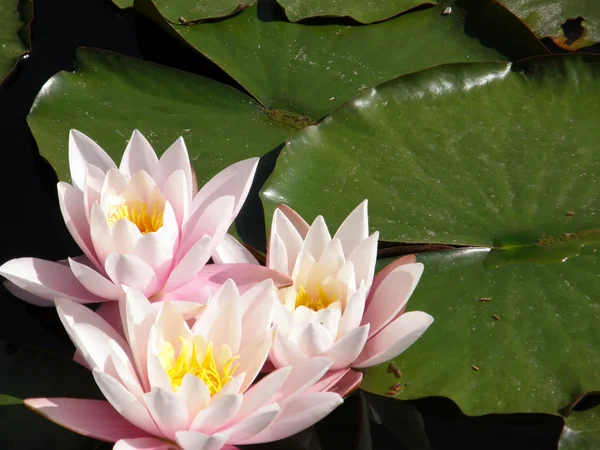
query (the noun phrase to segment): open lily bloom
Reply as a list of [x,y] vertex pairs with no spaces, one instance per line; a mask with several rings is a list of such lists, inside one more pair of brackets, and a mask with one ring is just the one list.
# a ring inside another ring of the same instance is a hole
[[51,305],[55,297],[69,298],[80,303],[101,302],[118,299],[123,285],[134,287],[152,300],[187,300],[200,302],[230,277],[241,287],[248,287],[270,276],[272,271],[260,266],[247,264],[232,266],[206,265],[216,247],[222,240],[246,198],[256,170],[258,158],[252,158],[229,166],[214,177],[198,191],[195,176],[183,139],[179,138],[159,159],[149,143],[136,129],[133,133],[118,168],[108,155],[92,140],[80,132],[71,130],[69,141],[69,163],[73,184],[57,183],[61,210],[69,231],[84,253],[83,257],[69,259],[68,263],[52,262],[34,258],[20,258],[9,261],[0,267],[0,273],[10,281],[7,287],[24,300],[40,305]]
[[325,357],[307,359],[292,367],[279,368],[253,385],[255,379],[268,356],[271,344],[273,309],[277,302],[271,279],[261,282],[241,295],[230,279],[210,298],[190,327],[172,302],[151,303],[138,291],[128,288],[125,300],[120,305],[124,319],[125,339],[99,316],[84,306],[65,299],[56,299],[58,313],[71,338],[86,360],[100,389],[108,401],[59,398],[25,399],[25,404],[53,421],[78,433],[116,444],[115,449],[153,449],[216,450],[226,445],[258,443],[282,439],[314,424],[343,402],[336,393],[317,391],[315,384],[328,370],[333,361]]
[[[322,216],[317,217],[311,227],[294,211],[281,204],[274,213],[267,256],[267,266],[291,277],[294,285],[279,290],[279,304],[275,314],[276,335],[270,354],[270,361],[276,367],[282,367],[310,357],[326,356],[335,359],[327,378],[333,385],[343,380],[345,386],[351,388],[360,385],[362,374],[349,369],[368,367],[383,362],[400,354],[417,340],[434,320],[430,315],[419,311],[404,312],[405,307],[423,272],[422,263],[405,263],[401,260],[387,267],[374,278],[377,249],[378,232],[368,235],[367,201],[365,200],[344,220],[332,239]],[[245,261],[251,262],[251,258],[237,242],[229,236],[216,251],[216,260],[225,263]]]

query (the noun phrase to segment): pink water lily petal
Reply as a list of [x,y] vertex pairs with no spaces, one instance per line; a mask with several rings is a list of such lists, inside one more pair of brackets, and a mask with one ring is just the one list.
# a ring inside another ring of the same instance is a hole
[[194,418],[198,413],[209,405],[211,400],[210,393],[205,383],[198,377],[192,373],[188,373],[184,377],[181,385],[175,394],[180,402],[186,405],[188,416],[188,425],[190,425]]
[[322,378],[334,362],[331,358],[323,357],[316,357],[312,358],[306,358],[297,362],[292,366],[292,370],[283,384],[275,394],[271,401],[276,402],[283,406],[305,392],[319,380]]
[[166,201],[172,205],[176,220],[180,229],[188,217],[190,201],[188,188],[186,180],[185,173],[181,170],[177,170],[168,177],[166,181],[162,192]]
[[249,250],[248,250],[232,236],[230,234],[226,234],[220,244],[215,249],[212,256],[213,260],[217,264],[245,263],[259,265],[259,263]]
[[276,233],[271,233],[267,255],[267,266],[273,270],[277,271],[283,274],[289,275],[291,273],[290,269],[290,263],[288,259],[286,245],[282,238]]
[[334,343],[334,338],[325,327],[317,323],[295,323],[292,328],[288,337],[290,341],[295,343],[299,350],[310,357],[319,356],[331,348]]
[[[292,223],[278,207],[274,213],[271,228],[271,237],[276,235],[280,237],[284,244],[288,265],[287,270],[283,273],[291,274],[294,269],[293,265],[295,262],[303,244],[303,239]],[[269,251],[266,256],[270,258],[272,244],[272,241],[269,246]],[[268,259],[267,265],[271,267],[271,261]]]
[[247,389],[257,376],[267,359],[271,345],[271,339],[268,335],[264,340],[255,342],[254,344],[245,346],[239,353],[240,357],[238,361],[239,365],[237,373],[241,373],[244,372],[246,374],[244,382],[240,389],[243,393]]
[[348,257],[354,248],[358,246],[363,241],[367,239],[369,230],[368,225],[368,201],[366,199],[360,204],[348,215],[335,234],[334,237],[340,239],[344,252],[345,256]]
[[234,394],[232,395],[226,395],[212,401],[209,406],[198,413],[194,419],[190,427],[190,431],[200,432],[201,433],[212,434],[235,416],[240,408],[243,397],[241,394]]
[[152,435],[161,437],[161,433],[145,406],[116,379],[96,368],[93,371],[94,378],[100,389],[108,401],[115,409],[120,414],[132,424]]
[[72,273],[83,286],[90,292],[107,300],[118,300],[119,296],[120,290],[115,284],[93,269],[70,258],[68,260]]
[[302,251],[310,253],[317,262],[321,256],[322,252],[326,245],[331,239],[331,237],[326,224],[322,216],[318,216],[312,224],[303,244]]
[[26,302],[36,306],[47,307],[54,306],[54,301],[46,299],[32,294],[26,290],[19,287],[10,281],[5,279],[2,284],[7,291],[14,296]]
[[348,298],[343,314],[340,320],[338,337],[342,337],[360,325],[364,312],[365,302],[366,304],[367,290],[365,284],[361,284],[356,292]]
[[368,340],[361,354],[352,366],[356,368],[363,368],[372,366],[386,361],[400,354],[413,344],[427,329],[433,322],[433,318],[428,314],[418,311],[412,311],[403,314],[374,336]]
[[69,266],[58,263],[35,258],[18,258],[9,261],[0,266],[0,274],[20,288],[25,290],[31,295],[48,300],[48,304],[52,304],[54,298],[59,297],[69,298],[80,303],[92,303],[101,302],[107,300],[88,291],[78,280],[72,272]]
[[352,262],[355,270],[356,283],[360,284],[363,280],[368,290],[373,282],[373,280],[377,255],[377,245],[379,234],[378,230],[370,236],[356,247],[354,249],[348,257],[347,260]]
[[170,292],[178,289],[194,280],[210,258],[211,252],[213,247],[210,236],[205,236],[196,242],[170,273],[168,279],[163,288],[163,292]]
[[[227,345],[231,350],[232,354],[237,354],[240,347],[242,327],[242,319],[240,310],[234,302],[229,303],[219,307],[219,313],[209,328],[202,330],[202,333],[208,341],[212,341],[215,347],[222,344]],[[237,291],[234,299],[238,299]]]
[[133,425],[123,417],[106,401],[97,400],[62,398],[33,398],[23,400],[25,405],[55,423],[79,434],[103,441],[110,442],[115,442],[121,439],[127,439],[147,437],[147,433]]
[[74,186],[83,191],[85,180],[85,171],[88,163],[97,167],[105,173],[111,168],[116,168],[115,164],[102,148],[86,135],[76,130],[72,129],[69,134],[69,153],[68,157],[71,176]]
[[397,267],[387,275],[387,277],[379,283],[376,290],[369,293],[369,305],[365,311],[361,324],[371,324],[369,336],[373,336],[391,321],[405,306],[417,285],[422,274],[424,266],[420,263],[406,264]]
[[171,439],[175,439],[175,433],[179,430],[186,429],[188,422],[188,414],[184,403],[179,400],[174,392],[165,389],[154,387],[150,393],[145,394],[145,402],[150,413],[156,424],[166,438]]
[[133,255],[124,255],[114,252],[107,256],[105,264],[106,272],[114,283],[119,286],[123,285],[135,288],[147,296],[151,295],[154,291],[157,284],[157,280],[153,269],[147,264],[139,258]]
[[277,207],[278,210],[285,215],[285,216],[290,222],[294,227],[299,234],[302,239],[304,240],[310,229],[310,226],[298,213],[288,206],[284,204],[279,204]]
[[235,418],[237,420],[241,420],[269,402],[288,377],[292,369],[289,365],[271,373],[263,378],[244,392],[243,402]]
[[333,387],[341,380],[344,378],[351,369],[348,367],[338,370],[330,370],[317,382],[309,388],[306,392],[310,393],[332,391]]
[[208,182],[203,186],[193,199],[190,213],[193,214],[197,209],[201,209],[219,197],[232,194],[235,198],[235,202],[232,214],[233,217],[237,216],[249,192],[258,164],[259,158],[250,158],[236,163],[229,166],[217,174]]
[[243,317],[243,325],[241,332],[241,342],[248,343],[254,342],[262,338],[271,326],[274,315],[274,307],[277,300],[274,291],[274,286],[270,280],[267,280],[271,289],[263,294],[266,297],[272,297],[272,301],[259,301],[257,305],[252,307],[247,310]]
[[96,256],[92,239],[90,232],[90,219],[84,205],[84,197],[82,191],[64,182],[58,182],[57,189],[60,209],[66,226],[74,240],[84,253],[96,266],[101,267],[100,263]]
[[105,260],[110,253],[114,251],[112,232],[105,215],[99,204],[95,203],[92,207],[92,210],[90,220],[90,233],[94,251],[98,261],[102,268],[105,269]]
[[173,444],[167,441],[153,437],[141,437],[143,438],[123,439],[116,442],[112,450],[172,450]]
[[130,177],[134,175],[137,172],[142,170],[150,174],[153,173],[158,163],[158,159],[155,152],[150,144],[144,136],[137,130],[134,130],[125,150],[119,168],[121,172]]
[[285,438],[305,429],[314,424],[326,416],[343,402],[342,398],[337,394],[329,392],[322,392],[320,393],[312,393],[303,395],[286,404],[277,417],[270,426],[260,433],[240,443],[241,444],[254,444],[268,442]]
[[102,185],[100,203],[101,206],[107,206],[107,198],[115,195],[119,195],[127,189],[130,183],[130,178],[116,168],[112,168],[107,171]]
[[72,326],[72,332],[75,337],[74,341],[84,357],[88,366],[93,369],[98,368],[113,377],[118,378],[118,373],[112,362],[111,355],[111,350],[109,344],[111,337],[101,329],[87,323],[74,323]]
[[330,370],[338,370],[348,366],[354,362],[361,352],[365,345],[369,331],[369,326],[365,325],[350,331],[331,346],[328,350],[323,353],[323,356],[328,356],[335,360],[334,364],[331,366]]
[[176,435],[176,440],[179,446],[184,450],[218,450],[224,447],[227,440],[227,434],[218,434],[208,435],[196,432],[186,431],[179,431]]
[[276,332],[275,335],[270,352],[270,361],[278,368],[291,365],[295,365],[308,357],[292,342],[286,336],[281,333]]
[[327,389],[328,391],[336,393],[342,397],[345,398],[358,389],[361,383],[363,377],[363,373],[352,370],[350,370],[339,380],[334,384]]
[[337,274],[346,261],[345,262],[344,251],[341,242],[338,238],[332,238],[325,246],[321,255],[318,261],[318,263],[324,270],[330,274]]
[[89,221],[92,205],[97,202],[99,203],[101,199],[102,188],[106,174],[102,170],[95,166],[89,164],[86,166],[85,183],[85,187],[83,191],[83,198],[84,212]]
[[238,444],[253,437],[268,427],[275,419],[280,412],[280,408],[277,403],[265,405],[257,409],[251,414],[227,429],[226,431],[228,435],[228,443],[234,444]]
[[130,359],[123,349],[112,340],[108,343],[110,351],[110,358],[117,374],[122,383],[139,401],[143,401],[143,397],[144,393],[138,377]]
[[178,170],[183,171],[186,181],[187,191],[187,198],[191,199],[193,194],[193,183],[191,166],[187,148],[182,137],[179,137],[162,155],[155,170],[151,173],[157,184],[162,189],[165,185],[167,180],[172,173]]
[[138,241],[142,236],[141,232],[137,226],[127,218],[123,218],[114,223],[111,228],[114,251],[125,254],[133,253]]
[[406,255],[397,259],[385,267],[374,277],[373,282],[370,289],[370,295],[368,295],[366,302],[365,309],[368,308],[373,295],[376,291],[381,283],[386,279],[389,274],[401,265],[410,264],[416,263],[416,257],[415,253],[410,255]]

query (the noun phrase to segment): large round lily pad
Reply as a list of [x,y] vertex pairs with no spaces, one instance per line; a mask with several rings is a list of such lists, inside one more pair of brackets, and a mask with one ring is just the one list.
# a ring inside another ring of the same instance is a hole
[[32,17],[32,0],[19,1],[14,0],[4,1],[0,3],[0,81],[2,81],[15,65],[18,56],[29,50],[29,22]]
[[[464,9],[462,0],[446,0],[436,7],[403,15],[388,21],[367,26],[329,25],[308,25],[285,22],[265,4],[256,5],[229,19],[213,23],[203,23],[190,26],[173,24],[161,16],[151,0],[137,0],[136,7],[174,35],[182,39],[223,69],[268,108],[282,110],[318,119],[331,112],[350,98],[396,76],[423,69],[441,63],[507,59],[499,50],[524,56],[545,53],[545,49],[518,19],[504,11],[497,11],[499,4],[485,0],[470,9]],[[492,26],[502,26],[500,43],[496,47],[494,38],[484,34]],[[516,41],[503,39],[506,32],[518,37],[518,45],[513,45]],[[453,13],[444,15],[443,10],[451,5]],[[485,14],[491,9],[499,13],[491,17]]]
[[155,4],[165,18],[173,23],[186,23],[209,19],[216,19],[226,17],[241,11],[255,3],[257,0],[180,0],[176,1],[164,0],[156,0]]
[[225,167],[237,161],[254,156],[261,156],[283,142],[293,129],[270,119],[266,111],[252,99],[236,90],[209,79],[112,53],[89,49],[80,49],[77,53],[77,64],[75,73],[60,72],[46,83],[35,100],[28,122],[42,154],[54,167],[60,179],[69,181],[68,158],[68,131],[73,128],[85,133],[101,145],[118,162],[133,131],[136,127],[145,135],[158,153],[162,153],[180,136],[184,137],[191,158],[195,166],[200,186]]
[[363,0],[276,0],[284,8],[287,18],[294,22],[304,19],[314,17],[350,17],[361,23],[370,23],[384,20],[421,5],[434,5],[438,0],[425,1],[421,0],[395,0],[366,2]]
[[600,227],[600,147],[596,130],[600,105],[600,58],[593,56],[568,55],[560,57],[542,57],[515,64],[497,63],[451,64],[404,76],[366,92],[347,103],[316,126],[308,128],[289,140],[261,194],[268,222],[277,203],[287,203],[309,221],[326,210],[328,222],[334,229],[359,202],[368,197],[371,228],[381,231],[380,239],[390,241],[480,246],[514,246],[534,243],[545,244],[590,234],[597,235]]
[[584,450],[600,448],[600,406],[595,407],[584,411],[572,411],[566,419],[562,434],[560,438],[559,450]]
[[[528,412],[557,414],[583,394],[599,389],[598,364],[600,357],[600,336],[597,325],[600,315],[600,239],[581,242],[578,251],[571,251],[570,256],[557,260],[540,257],[535,247],[531,248],[529,260],[509,254],[497,256],[507,251],[472,248],[419,254],[416,259],[425,265],[424,275],[408,304],[408,310],[423,310],[436,319],[425,334],[410,348],[393,360],[403,374],[400,381],[387,371],[388,362],[368,369],[361,387],[367,391],[382,394],[397,381],[407,384],[396,397],[406,399],[439,396],[451,398],[468,415]],[[552,245],[555,250],[565,244]],[[380,267],[390,261],[380,261]]]
[[600,4],[595,0],[497,0],[524,21],[540,38],[549,37],[558,45],[569,50],[575,50],[600,42]]

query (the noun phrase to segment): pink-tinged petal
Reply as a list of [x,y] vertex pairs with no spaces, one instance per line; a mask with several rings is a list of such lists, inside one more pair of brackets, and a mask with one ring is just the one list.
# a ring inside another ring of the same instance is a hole
[[328,389],[328,391],[337,393],[339,395],[344,398],[348,397],[352,393],[359,388],[363,377],[363,373],[351,370],[344,375],[344,377]]
[[322,216],[318,216],[314,221],[305,239],[302,249],[302,251],[310,253],[316,261],[319,259],[324,248],[331,239],[331,237],[326,224]]
[[278,210],[285,215],[285,216],[290,222],[294,227],[299,234],[302,239],[304,240],[310,229],[310,226],[298,213],[288,206],[284,204],[279,204],[277,207]]
[[274,403],[275,404],[268,404],[261,407],[245,418],[224,430],[228,435],[228,442],[232,444],[237,444],[249,439],[261,432],[272,423],[280,412],[280,408],[278,404]]
[[194,280],[210,258],[213,247],[210,236],[204,236],[190,249],[172,271],[161,292],[167,293],[178,289]]
[[235,219],[245,201],[251,186],[258,164],[259,158],[251,158],[236,163],[226,168],[213,177],[210,181],[203,186],[193,199],[191,213],[204,207],[217,198],[222,196],[231,195],[235,196],[235,203],[232,214]]
[[104,372],[118,379],[118,373],[112,362],[110,344],[111,338],[102,330],[86,323],[74,323],[72,326],[73,334],[75,337],[74,341],[87,363],[88,367],[93,369],[98,368]]
[[303,285],[307,284],[308,277],[316,263],[316,262],[312,255],[305,251],[301,251],[298,256],[294,265],[294,270],[291,277],[295,281],[296,286]]
[[[208,341],[212,341],[215,347],[223,344],[228,346],[231,350],[232,354],[238,353],[240,347],[242,327],[242,319],[240,311],[236,303],[229,302],[219,308],[219,314],[208,329],[203,330],[204,335]],[[235,300],[239,299],[239,295],[236,291]]]
[[[235,376],[226,383],[221,390],[211,397],[211,402],[215,401],[222,397],[226,396],[235,395],[241,393],[241,388],[247,375],[243,372]],[[238,370],[236,373],[240,372]]]
[[156,326],[161,333],[164,340],[171,343],[177,351],[180,347],[180,339],[191,340],[193,336],[181,313],[174,303],[162,303],[156,321]]
[[200,433],[188,431],[179,431],[176,435],[177,444],[184,450],[218,450],[224,447],[227,440],[227,434],[218,434],[208,435]]
[[277,331],[277,334],[287,337],[291,329],[295,322],[294,315],[299,308],[297,308],[293,313],[290,309],[280,302],[276,302],[274,310],[273,323]]
[[145,400],[149,411],[156,424],[166,438],[170,439],[174,439],[176,432],[187,428],[188,422],[188,414],[184,403],[179,400],[174,392],[155,387],[150,393],[145,394]]
[[345,262],[344,251],[341,243],[338,238],[332,238],[326,245],[318,261],[319,266],[325,271],[331,275],[337,274]]
[[4,280],[3,285],[6,290],[14,296],[28,303],[35,305],[35,306],[48,307],[54,306],[54,301],[34,295],[27,291],[19,287],[8,280]]
[[330,370],[319,380],[314,384],[306,391],[307,393],[322,392],[333,391],[334,386],[340,381],[344,378],[351,369],[347,367],[339,370]]
[[235,362],[240,363],[236,373],[244,373],[246,374],[244,382],[241,387],[241,391],[244,392],[251,384],[255,379],[267,359],[271,345],[271,339],[269,335],[266,338],[242,349],[239,353],[240,358]]
[[138,241],[142,236],[142,235],[138,227],[128,219],[124,218],[115,222],[111,227],[113,244],[115,252],[126,254],[133,253]]
[[[334,339],[338,336],[338,332],[339,324],[341,318],[341,314],[340,310],[331,305],[327,308],[323,309],[313,313],[310,322],[321,324]],[[297,310],[301,308],[308,309],[301,305]]]
[[269,244],[269,248],[267,254],[267,266],[271,269],[287,275],[291,273],[285,244],[282,238],[275,233],[272,233]]
[[170,203],[172,206],[176,220],[180,228],[182,227],[188,216],[190,203],[189,190],[186,182],[185,173],[181,170],[177,170],[168,177],[162,190],[163,195],[166,201]]
[[57,189],[60,209],[67,228],[75,241],[84,253],[96,266],[100,267],[100,264],[96,256],[90,231],[90,221],[89,216],[86,212],[84,204],[84,197],[82,191],[64,182],[58,182]]
[[[290,221],[279,208],[275,210],[271,227],[269,250],[267,253],[267,266],[274,268],[284,263],[282,262],[287,260],[287,266],[283,272],[289,274],[293,273],[295,262],[302,247],[303,243],[303,239]],[[286,257],[281,259],[279,263],[272,258],[278,254],[273,253],[274,240],[277,235],[282,242]]]
[[113,341],[109,341],[110,355],[111,360],[117,374],[122,383],[138,400],[143,401],[143,397],[144,393],[138,377],[130,359],[122,348]]
[[288,337],[289,341],[296,343],[299,350],[309,357],[320,356],[332,347],[334,343],[334,338],[325,327],[317,323],[297,323],[292,328]]
[[138,290],[147,296],[151,295],[154,291],[156,287],[157,281],[155,274],[152,268],[139,258],[133,255],[124,255],[114,252],[107,256],[105,263],[106,272],[114,283],[119,286],[123,285],[134,288]]
[[187,190],[188,188],[187,198],[191,199],[193,192],[193,182],[189,156],[183,137],[179,137],[162,155],[154,172],[151,173],[158,186],[162,189],[166,183],[170,175],[177,170],[181,170],[185,175]]
[[368,214],[367,210],[368,202],[369,201],[365,200],[355,208],[347,217],[338,229],[334,237],[340,239],[345,256],[348,257],[353,250],[357,246],[368,237]]
[[211,250],[211,254],[215,247],[221,242],[225,235],[233,220],[232,212],[235,200],[234,196],[224,196],[216,199],[204,208],[196,211],[188,220],[183,227],[181,244],[178,251],[178,258],[180,259],[192,248],[194,244],[205,236],[210,236],[213,240]]
[[296,345],[288,339],[288,337],[280,333],[276,332],[270,352],[269,357],[270,360],[277,369],[285,366],[295,365],[308,358]]
[[424,333],[434,320],[431,316],[423,312],[417,311],[412,311],[403,314],[388,325],[382,330],[374,336],[369,338],[361,354],[352,366],[355,368],[364,368],[379,364],[395,357],[403,352],[409,347]]
[[360,284],[363,280],[368,290],[371,286],[373,280],[377,255],[377,241],[380,233],[376,231],[370,236],[353,249],[347,260],[352,262],[355,270],[356,283]]
[[212,256],[213,260],[217,264],[245,263],[259,265],[259,263],[249,250],[248,250],[232,236],[230,234],[226,234],[220,244],[215,249]]
[[[155,388],[159,388],[167,390],[172,388],[171,379],[165,371],[157,355],[151,352],[149,347],[147,358],[147,377],[149,382],[149,386],[153,389]],[[154,336],[154,332],[155,328],[153,327],[151,334],[151,338],[155,337]]]
[[102,170],[95,166],[88,164],[86,167],[85,184],[83,191],[83,195],[84,211],[88,221],[91,214],[91,209],[93,204],[98,202],[99,203],[101,199],[101,194],[104,181],[106,175]]
[[[241,342],[246,343],[256,342],[255,341],[264,337],[272,325],[274,310],[277,300],[274,286],[271,280],[267,280],[258,286],[267,286],[268,290],[261,290],[262,296],[259,301],[255,301],[251,307],[247,309],[243,317],[243,324],[241,332]],[[241,296],[243,300],[245,295]]]
[[202,410],[209,406],[211,398],[210,393],[205,383],[198,377],[192,373],[188,373],[184,377],[182,382],[175,394],[180,402],[186,405],[190,425],[196,415]]
[[95,380],[105,397],[118,413],[134,425],[152,435],[162,437],[161,433],[145,406],[130,392],[118,381],[109,375],[102,372],[98,369],[93,369],[93,375]]
[[170,450],[174,447],[172,443],[158,438],[152,437],[141,437],[143,438],[124,439],[117,441],[114,446],[112,450]]
[[274,371],[249,388],[244,394],[243,402],[234,420],[240,420],[251,414],[262,406],[270,402],[270,400],[281,387],[291,372],[292,368],[287,366]]
[[24,400],[25,405],[55,423],[79,434],[103,441],[110,442],[115,442],[121,439],[148,437],[147,433],[131,424],[123,417],[106,401],[97,400],[62,398],[33,398]]
[[286,438],[303,430],[316,423],[327,415],[337,407],[343,403],[342,398],[337,394],[330,392],[305,394],[286,404],[272,424],[263,431],[249,439],[239,444],[253,444],[269,442]]
[[120,336],[125,337],[125,332],[123,327],[123,323],[120,310],[119,302],[105,302],[100,305],[96,310],[96,314],[99,316],[119,334]]
[[167,292],[163,291],[157,300],[166,301],[177,301],[181,300],[194,301],[205,304],[210,294],[214,293],[229,279],[233,280],[241,293],[245,292],[253,286],[267,279],[272,279],[276,287],[281,288],[292,285],[293,281],[285,275],[268,268],[251,264],[210,264],[204,266],[202,269],[190,283],[174,291]]
[[86,265],[79,263],[69,257],[69,265],[73,274],[82,285],[90,292],[107,300],[118,300],[120,291],[121,291],[119,287],[92,268]]
[[366,287],[363,282],[359,287],[357,291],[348,299],[342,316],[340,320],[338,334],[338,339],[360,326],[364,311],[367,293]]
[[200,432],[202,433],[211,434],[226,425],[237,413],[242,403],[243,396],[241,394],[225,395],[212,401],[210,405],[198,413],[194,419],[190,427],[190,431]]
[[354,362],[361,352],[365,345],[369,331],[369,326],[365,325],[350,331],[340,339],[329,349],[323,353],[323,356],[328,356],[335,360],[334,364],[331,366],[330,370],[338,370],[348,366]]
[[130,182],[130,178],[116,168],[107,171],[105,176],[101,190],[101,196],[100,205],[104,206],[106,202],[107,195],[113,196],[122,194],[128,187]]
[[106,172],[111,168],[116,168],[115,164],[109,156],[105,153],[103,149],[87,136],[80,132],[73,129],[69,135],[69,165],[73,184],[81,190],[83,190],[85,181],[85,171],[88,164],[94,165],[104,172]]
[[150,174],[154,172],[158,162],[158,158],[151,145],[137,129],[133,131],[131,138],[128,143],[122,158],[119,170],[128,176],[131,177],[137,172],[142,170]]
[[373,336],[394,319],[397,315],[405,306],[417,285],[420,278],[423,272],[423,264],[419,263],[405,264],[397,267],[386,276],[378,285],[376,290],[369,293],[370,300],[368,301],[369,305],[365,312],[361,323],[364,324],[370,323],[371,327],[369,337]]
[[95,203],[92,207],[92,210],[90,220],[90,227],[91,239],[95,253],[100,265],[105,269],[105,260],[110,253],[114,251],[112,232],[105,215],[99,204]]
[[292,370],[281,387],[278,390],[270,401],[279,403],[282,407],[299,396],[303,394],[308,390],[324,376],[334,362],[331,358],[323,357],[315,357],[302,360],[291,366]]
[[246,315],[252,313],[253,309],[264,303],[271,304],[273,306],[279,302],[277,296],[277,291],[272,279],[266,279],[259,282],[241,294],[238,305],[246,321]]
[[365,309],[367,309],[369,305],[374,293],[378,288],[382,281],[386,279],[389,274],[397,268],[403,265],[416,263],[416,255],[414,254],[403,256],[397,259],[382,269],[374,278],[366,302]]
[[9,261],[0,266],[0,274],[18,287],[37,297],[48,300],[50,305],[56,297],[68,298],[81,303],[93,303],[106,301],[106,299],[89,292],[77,279],[68,266],[58,263],[35,258],[18,258]]

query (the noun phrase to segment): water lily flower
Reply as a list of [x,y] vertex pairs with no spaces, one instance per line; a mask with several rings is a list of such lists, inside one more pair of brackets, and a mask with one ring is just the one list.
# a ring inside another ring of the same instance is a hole
[[[275,274],[266,268],[249,264],[228,266],[206,265],[216,247],[222,240],[246,198],[256,170],[258,158],[252,158],[233,164],[216,175],[198,191],[195,175],[183,138],[179,138],[159,159],[151,146],[141,133],[135,130],[125,150],[119,168],[93,140],[73,129],[69,136],[69,161],[72,183],[58,182],[58,193],[60,206],[67,228],[85,255],[62,262],[55,262],[34,258],[18,258],[7,262],[0,267],[0,273],[10,281],[7,287],[18,297],[38,305],[52,305],[55,297],[67,298],[80,303],[104,302],[119,299],[122,284],[134,288],[153,300],[183,300],[201,302],[228,278],[233,278],[240,287],[248,287]],[[287,282],[279,277],[276,282]]]
[[[279,302],[275,315],[276,336],[270,354],[270,361],[276,369],[314,356],[327,356],[335,360],[326,379],[333,386],[342,380],[348,389],[356,388],[362,379],[361,372],[350,370],[369,367],[393,358],[411,346],[425,331],[434,320],[430,315],[419,311],[404,312],[407,302],[415,289],[423,271],[423,264],[401,259],[391,264],[374,277],[377,249],[378,231],[369,236],[367,205],[366,199],[345,220],[332,238],[322,216],[317,217],[310,227],[292,208],[281,204],[274,212],[267,255],[267,266],[293,278],[293,285],[279,290]],[[251,262],[252,258],[240,248],[240,244],[229,236],[215,251],[215,260],[222,263]]]
[[94,378],[107,401],[61,398],[38,398],[24,400],[26,405],[51,420],[78,433],[115,444],[115,450],[152,449],[217,450],[225,446],[266,442],[282,439],[314,424],[343,402],[341,397],[333,392],[317,392],[314,384],[327,372],[333,361],[325,357],[307,359],[292,367],[282,367],[253,384],[268,355],[271,344],[273,308],[277,302],[271,279],[261,282],[240,295],[234,283],[229,279],[209,300],[189,326],[179,309],[172,302],[151,303],[140,291],[126,288],[126,298],[120,304],[125,333],[125,338],[99,316],[84,306],[66,299],[56,299],[57,312],[69,335],[92,369]]

